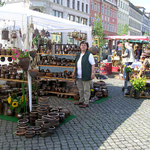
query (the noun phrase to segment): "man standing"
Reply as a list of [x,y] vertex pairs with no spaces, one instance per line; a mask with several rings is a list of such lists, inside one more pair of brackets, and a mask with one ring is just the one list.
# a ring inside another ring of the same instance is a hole
[[91,91],[90,90],[91,80],[94,79],[95,75],[95,61],[93,56],[88,50],[88,43],[87,43],[84,41],[83,40],[80,44],[80,49],[81,51],[79,55],[77,55],[75,63],[75,69],[73,73],[73,77],[75,77],[77,82],[77,86],[79,90],[79,92],[80,98],[78,102],[74,103],[76,105],[80,105],[80,108],[83,108],[88,107],[89,103],[90,95]]
[[134,52],[132,48],[132,45],[130,43],[126,42],[125,44],[125,48],[126,48],[125,52],[122,56],[125,67],[124,68],[124,72],[123,77],[125,81],[124,90],[125,90],[124,92],[126,95],[127,91],[127,87],[126,74],[126,70],[127,66],[131,65],[135,60],[134,56]]

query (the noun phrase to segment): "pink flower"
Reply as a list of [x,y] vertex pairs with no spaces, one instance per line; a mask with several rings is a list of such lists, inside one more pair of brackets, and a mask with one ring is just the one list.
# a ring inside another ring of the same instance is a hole
[[13,51],[13,49],[10,50]]
[[27,52],[27,49],[25,49],[25,52]]
[[14,53],[17,54],[17,51],[16,48]]
[[16,56],[18,59],[19,55],[19,54],[17,54]]
[[12,57],[12,60],[14,60],[16,59]]

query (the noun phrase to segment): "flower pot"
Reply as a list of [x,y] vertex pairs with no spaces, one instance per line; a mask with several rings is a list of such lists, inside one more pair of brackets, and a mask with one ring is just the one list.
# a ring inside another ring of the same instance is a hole
[[34,59],[36,56],[37,55],[37,51],[29,51],[30,56]]
[[2,40],[8,40],[9,38],[9,31],[5,29],[3,30],[2,31]]
[[21,68],[25,71],[27,71],[29,67],[30,62],[30,58],[28,57],[22,57],[24,58],[20,58],[19,64]]
[[38,75],[39,71],[37,70],[29,70],[29,73],[31,77],[35,79]]
[[139,99],[140,97],[141,92],[140,91],[136,91],[135,89],[134,93],[134,97],[135,99]]

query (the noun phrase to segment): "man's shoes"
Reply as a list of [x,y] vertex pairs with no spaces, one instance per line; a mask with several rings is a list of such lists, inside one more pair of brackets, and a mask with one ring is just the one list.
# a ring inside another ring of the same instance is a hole
[[89,105],[84,103],[78,107],[83,108],[89,107]]
[[83,105],[83,102],[75,102],[74,105]]

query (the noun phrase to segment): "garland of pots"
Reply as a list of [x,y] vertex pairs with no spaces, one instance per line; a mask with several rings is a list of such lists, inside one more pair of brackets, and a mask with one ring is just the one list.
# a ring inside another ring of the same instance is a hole
[[[43,137],[46,137],[52,135],[55,131],[58,126],[70,115],[70,113],[69,109],[61,107],[53,107],[48,105],[48,97],[40,97],[38,105],[33,105],[33,110],[29,113],[30,114],[23,117],[25,118],[18,120],[18,126],[17,130],[16,135],[20,136],[24,136],[27,138],[31,138],[35,136],[36,135]],[[27,124],[30,123],[30,125]]]

